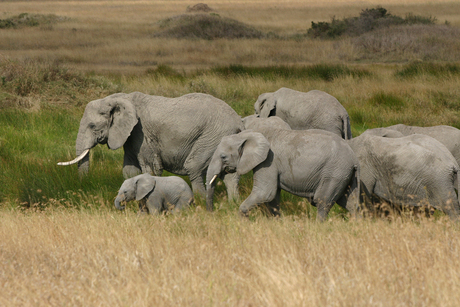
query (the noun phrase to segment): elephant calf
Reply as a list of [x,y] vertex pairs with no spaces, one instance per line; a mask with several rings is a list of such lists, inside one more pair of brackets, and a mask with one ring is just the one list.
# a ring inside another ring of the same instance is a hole
[[150,214],[159,213],[165,210],[173,209],[175,211],[188,207],[193,201],[193,194],[187,183],[181,178],[176,176],[164,177],[153,176],[149,174],[141,174],[124,181],[115,200],[115,205],[117,209],[122,210],[126,207],[119,206],[121,202],[135,200],[139,201],[140,212],[148,211]]

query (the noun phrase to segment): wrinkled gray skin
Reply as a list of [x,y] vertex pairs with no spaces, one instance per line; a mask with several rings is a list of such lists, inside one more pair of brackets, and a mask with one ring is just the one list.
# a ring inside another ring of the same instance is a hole
[[400,124],[387,127],[389,129],[395,130],[401,133],[405,136],[413,134],[420,134],[427,135],[437,140],[447,147],[447,148],[452,154],[460,166],[460,130],[454,127],[443,125],[429,127],[407,126],[403,124]]
[[332,132],[345,139],[351,139],[352,137],[349,116],[345,109],[336,98],[322,91],[317,90],[313,90],[306,93],[286,88],[282,88],[274,92],[261,94],[258,98],[254,105],[255,113],[264,118],[276,115],[289,124],[293,130],[320,129]]
[[435,208],[444,212],[452,219],[456,220],[460,212],[459,203],[454,189],[456,180],[459,175],[459,165],[447,148],[435,139],[425,135],[416,134],[398,138],[391,138],[372,135],[371,133],[363,134],[348,141],[348,143],[360,161],[362,190],[366,193],[371,203],[369,208],[373,211],[373,204],[382,199],[390,203],[401,206],[420,206],[428,203]]
[[[344,140],[334,134],[320,130],[306,130],[302,131],[269,129],[264,129],[263,134],[252,130],[247,130],[235,135],[223,137],[214,154],[207,173],[207,178],[211,178],[215,175],[234,172],[241,176],[253,169],[253,188],[251,194],[240,206],[240,212],[245,215],[258,204],[267,203],[272,213],[276,215],[279,211],[280,193],[281,189],[298,196],[305,197],[314,205],[318,207],[317,219],[321,221],[325,220],[329,211],[335,202],[346,208],[354,215],[359,207],[359,168],[358,161],[351,149]],[[213,197],[215,181],[211,184],[207,180],[207,210],[213,210]]]
[[[178,175],[190,176],[193,192],[205,195],[204,178],[213,153],[223,136],[237,133],[244,129],[240,116],[227,104],[223,101],[210,95],[197,93],[188,94],[177,98],[169,98],[158,96],[152,96],[137,92],[128,94],[120,93],[111,95],[88,103],[81,121],[76,142],[76,154],[79,155],[86,150],[105,143],[112,149],[124,148],[124,155],[123,174],[126,179],[141,173],[151,173],[158,176],[165,170]],[[223,178],[230,198],[238,197],[238,177],[232,174]],[[87,173],[89,166],[89,154],[79,164],[79,173]]]
[[264,129],[278,129],[291,130],[290,126],[287,123],[277,116],[273,116],[266,118],[262,118],[258,115],[252,115],[245,117],[242,119],[244,126],[245,129],[263,130]]
[[117,209],[122,210],[126,207],[120,205],[121,202],[135,200],[139,201],[139,206],[140,212],[147,212],[151,214],[157,214],[163,211],[170,210],[177,211],[189,207],[193,200],[193,194],[187,183],[181,178],[176,176],[164,177],[151,176],[150,174],[142,174],[125,180],[121,186],[114,203]]
[[385,128],[375,128],[371,129],[368,129],[361,134],[362,135],[367,135],[367,134],[371,135],[384,137],[393,138],[403,137],[404,135],[400,132],[396,130]]

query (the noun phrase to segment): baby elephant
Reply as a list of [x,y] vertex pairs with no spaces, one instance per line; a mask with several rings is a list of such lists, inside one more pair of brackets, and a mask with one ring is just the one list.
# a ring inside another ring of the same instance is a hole
[[176,211],[190,206],[193,201],[193,194],[187,183],[181,178],[176,176],[164,177],[153,176],[149,174],[142,174],[128,179],[124,181],[115,200],[115,205],[117,209],[122,210],[126,207],[119,205],[123,201],[128,201],[135,200],[139,201],[139,206],[140,212],[144,212],[148,211],[150,214],[159,213],[164,210],[172,209]]

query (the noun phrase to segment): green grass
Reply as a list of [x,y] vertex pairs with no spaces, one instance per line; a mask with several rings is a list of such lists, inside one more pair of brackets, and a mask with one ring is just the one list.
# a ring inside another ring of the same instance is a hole
[[[169,66],[161,66],[140,76],[109,75],[104,77],[91,74],[86,75],[70,72],[64,67],[32,63],[0,63],[6,81],[0,88],[0,101],[3,105],[0,114],[0,171],[3,175],[0,179],[0,201],[3,205],[22,208],[65,207],[81,208],[107,206],[113,209],[112,202],[123,180],[122,173],[123,149],[113,151],[103,146],[96,146],[92,151],[90,174],[82,178],[78,176],[76,165],[67,167],[57,166],[56,162],[74,159],[76,134],[86,103],[93,99],[122,90],[126,92],[139,90],[139,84],[146,84],[147,93],[172,97],[191,92],[202,92],[211,94],[225,101],[241,116],[252,114],[254,101],[260,93],[275,90],[282,86],[305,91],[316,88],[331,93],[343,103],[350,115],[353,135],[357,136],[368,128],[382,127],[402,122],[415,125],[445,124],[458,125],[457,112],[460,102],[454,85],[445,86],[445,73],[432,73],[428,79],[421,79],[423,86],[397,74],[414,65],[387,67],[391,73],[381,74],[381,70],[368,66],[364,69],[339,65],[261,67],[229,66],[191,72],[180,72]],[[283,192],[281,209],[284,215],[315,217],[317,211],[302,198]],[[225,187],[221,184],[216,189],[216,206],[220,215],[235,211],[239,205],[227,201]],[[47,90],[42,94],[40,87],[34,84],[24,97],[18,95],[16,84],[21,77],[38,83]],[[21,107],[3,102],[19,98],[37,97],[41,108]],[[243,200],[250,194],[252,187],[252,174],[247,174],[241,179],[240,190]],[[452,66],[425,64],[442,72],[449,71],[450,76],[449,83],[456,84]],[[346,218],[346,211],[336,205],[330,214]],[[79,97],[63,105],[62,101],[77,93]],[[204,200],[197,200],[197,204],[204,207]],[[12,71],[20,72],[14,79]],[[134,211],[137,204],[131,203],[131,207]],[[85,87],[90,87],[89,93],[84,91]],[[263,207],[256,212],[264,212]],[[420,76],[425,76],[426,69]]]
[[402,68],[395,72],[395,76],[402,78],[415,78],[413,77],[428,75],[428,76],[441,77],[456,75],[460,75],[460,65],[455,63],[449,63],[445,64],[428,62],[412,62],[414,63],[407,64]]
[[81,114],[65,110],[45,110],[38,113],[32,113],[16,110],[4,110],[0,115],[0,120],[2,124],[0,128],[0,172],[4,175],[0,177],[1,192],[0,196],[2,200],[12,200],[26,207],[48,203],[51,199],[55,204],[69,206],[78,206],[82,204],[81,197],[92,195],[106,199],[111,199],[123,181],[121,173],[122,151],[110,151],[100,146],[96,147],[92,155],[94,160],[90,174],[80,180],[75,166],[63,167],[55,164],[60,161],[68,160],[74,156],[74,144]]
[[371,97],[368,102],[369,103],[373,106],[381,106],[395,110],[401,110],[404,106],[405,108],[405,104],[404,100],[397,96],[390,94],[389,94],[382,92],[378,92]]
[[256,77],[260,77],[266,80],[273,80],[277,78],[296,79],[308,79],[328,81],[332,81],[340,77],[349,76],[356,78],[368,77],[372,75],[370,72],[365,69],[350,68],[346,65],[322,64],[315,64],[317,65],[305,66],[278,66],[256,67],[252,67],[240,65],[231,65],[223,67],[218,67],[211,69],[211,72],[228,77],[235,76]]

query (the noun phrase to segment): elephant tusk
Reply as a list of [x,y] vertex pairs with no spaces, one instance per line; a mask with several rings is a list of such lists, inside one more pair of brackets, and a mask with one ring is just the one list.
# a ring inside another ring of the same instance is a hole
[[67,165],[71,165],[76,163],[80,161],[89,153],[90,149],[86,149],[82,154],[73,160],[72,161],[64,162],[60,162],[56,163],[59,165],[63,165],[63,166]]
[[209,185],[211,185],[217,177],[219,175],[214,175],[210,182],[209,181]]

